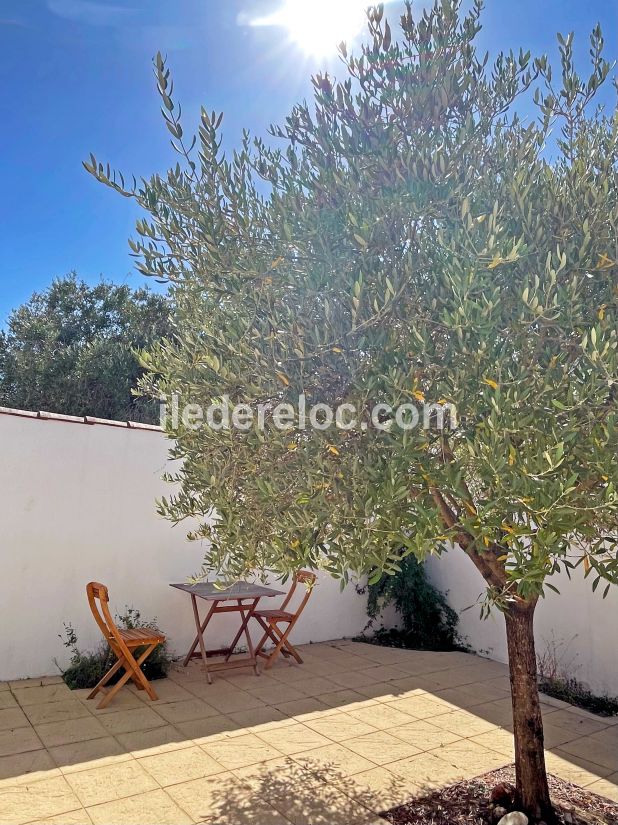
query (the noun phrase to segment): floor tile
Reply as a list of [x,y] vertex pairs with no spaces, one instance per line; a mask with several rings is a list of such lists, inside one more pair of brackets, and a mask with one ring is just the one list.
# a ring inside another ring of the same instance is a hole
[[[227,772],[209,777],[193,780],[168,787],[166,791],[176,804],[189,814],[195,822],[206,821],[219,824],[225,814],[238,805],[239,798],[243,793],[243,787],[239,780],[231,772]],[[108,825],[102,821],[100,825]],[[249,792],[244,791],[246,797]]]
[[41,749],[42,745],[41,741],[33,729],[29,727],[24,727],[11,730],[0,731],[0,757],[15,754]]
[[148,730],[165,725],[165,720],[149,707],[140,706],[139,708],[129,709],[120,711],[103,716],[97,717],[100,723],[108,733],[113,735],[141,730]]
[[159,789],[120,800],[113,801],[88,808],[88,813],[94,825],[151,825],[190,825],[194,820],[172,800],[166,792]]
[[475,706],[498,700],[505,697],[504,691],[496,686],[491,686],[480,684],[474,684],[436,691],[435,696],[461,709]]
[[209,696],[207,692],[202,693],[202,697],[205,701],[219,712],[225,714],[235,712],[241,712],[250,709],[266,705],[267,703],[258,697],[247,692],[242,691],[230,691],[226,694]]
[[65,774],[77,771],[89,769],[120,761],[124,761],[131,758],[130,754],[126,752],[120,743],[110,736],[105,736],[101,738],[66,744],[50,748],[49,752],[55,764]]
[[574,713],[569,710],[556,710],[547,717],[552,725],[563,728],[576,736],[588,736],[592,734],[606,729],[608,727],[601,717],[591,718]]
[[92,825],[92,821],[85,809],[81,808],[77,810],[56,815],[48,818],[37,820],[27,825]]
[[[20,689],[32,687],[38,687],[42,686],[44,677],[39,677],[27,678],[15,680],[11,680],[2,684],[8,685],[8,689]],[[55,683],[62,683],[62,678],[59,682]]]
[[311,697],[301,699],[277,704],[276,708],[288,717],[299,717],[308,718],[314,715],[331,709],[330,705],[326,704],[318,699]]
[[364,686],[360,686],[356,689],[358,693],[367,698],[371,698],[384,703],[393,701],[398,698],[402,698],[400,689],[392,682],[379,682]]
[[271,745],[281,753],[287,755],[303,752],[313,748],[330,745],[331,741],[306,725],[297,723],[280,729],[258,731],[258,737]]
[[100,694],[91,699],[86,698],[91,691],[87,690],[78,697],[89,712],[98,717],[119,712],[125,710],[143,707],[146,702],[150,705],[154,705],[147,695],[143,700],[137,692],[127,688],[122,690],[113,697],[109,705],[101,709],[97,707],[102,697]]
[[[564,727],[554,725],[544,719],[543,727],[545,748],[549,749],[580,741],[578,734]],[[507,726],[508,730],[512,730],[512,724]]]
[[397,738],[386,731],[379,730],[361,737],[354,738],[346,741],[345,746],[351,750],[379,765],[403,759],[421,752],[414,745]]
[[362,670],[361,673],[363,673],[373,677],[376,682],[388,682],[406,677],[406,673],[398,668],[394,665],[383,664],[379,664]]
[[293,684],[298,681],[311,677],[316,677],[321,676],[329,678],[331,674],[345,668],[338,668],[331,662],[320,660],[319,658],[307,661],[302,665],[292,665],[280,659],[268,672],[274,678],[289,684]]
[[343,689],[332,693],[321,694],[316,698],[322,703],[334,708],[344,711],[349,709],[355,706],[359,703],[363,703],[367,701],[367,697],[351,689]]
[[170,751],[137,759],[138,763],[163,787],[205,777],[211,775],[224,772],[225,768],[211,757],[200,746],[191,747]]
[[285,724],[286,725],[293,724],[293,720],[291,720],[286,715],[276,708],[267,706],[242,711],[230,713],[226,715],[238,726],[254,732],[271,727],[280,727]]
[[316,697],[322,694],[335,692],[341,689],[340,685],[331,679],[320,676],[308,676],[308,678],[294,682],[293,687],[307,697]]
[[192,739],[199,743],[207,742],[221,737],[229,733],[243,730],[244,729],[231,719],[221,714],[220,715],[192,721],[190,722],[178,723],[177,728],[186,739]]
[[432,718],[449,712],[453,712],[453,707],[444,702],[438,700],[427,694],[418,695],[396,700],[388,705],[417,719]]
[[82,806],[64,778],[60,776],[27,784],[8,787],[0,787],[0,808],[2,825],[21,825],[43,817],[48,817],[78,809]]
[[465,777],[465,771],[460,769],[432,753],[426,752],[394,763],[389,763],[386,767],[392,774],[412,783],[416,787],[426,792],[439,787],[459,781]]
[[[118,734],[114,737],[125,751],[137,757],[174,749],[191,746],[193,744],[192,736],[184,733],[177,727],[169,725],[143,731],[135,731]],[[188,726],[193,726],[192,731],[200,723],[200,719],[196,722],[184,723]]]
[[467,739],[461,739],[456,742],[433,750],[428,752],[445,761],[450,765],[463,771],[466,777],[470,777],[478,775],[505,765],[510,761],[510,757],[484,747],[477,743]]
[[[282,794],[276,797],[270,796],[277,808],[286,819],[294,825],[354,825],[367,820],[367,809],[354,800],[344,794],[336,784],[330,784],[326,782],[299,786],[294,794]],[[270,820],[265,819],[255,825],[262,825]]]
[[168,722],[172,724],[218,715],[219,711],[215,709],[202,700],[194,697],[185,700],[168,702],[164,704],[158,704],[156,711],[158,715]]
[[588,786],[587,790],[594,792],[613,801],[618,802],[618,772],[617,772]]
[[350,750],[342,745],[332,744],[296,754],[292,758],[305,768],[322,778],[326,778],[331,781],[370,769],[376,766],[374,762]]
[[64,721],[45,723],[36,726],[36,731],[44,745],[49,748],[68,743],[84,741],[101,737],[107,735],[107,731],[101,724],[99,720],[90,716],[72,720],[68,722]]
[[304,724],[329,739],[338,742],[361,736],[375,731],[376,727],[365,722],[361,721],[346,713],[338,713],[322,718],[318,718],[307,720]]
[[592,736],[579,738],[571,742],[565,743],[560,746],[560,750],[570,754],[584,759],[591,763],[606,767],[614,771],[618,771],[618,749],[615,745],[602,742]]
[[159,785],[134,759],[85,770],[66,774],[66,780],[84,807],[92,806],[156,789]]
[[338,781],[337,785],[346,795],[358,801],[365,807],[377,814],[389,808],[404,804],[423,791],[422,787],[389,771],[384,767],[376,767],[369,770],[358,773],[342,781]]
[[21,708],[17,706],[0,709],[0,731],[9,730],[22,727],[28,727],[30,724],[28,719]]
[[0,709],[11,708],[19,707],[17,701],[13,695],[10,691],[6,690],[7,691],[0,691]]
[[426,720],[418,720],[401,727],[391,729],[389,732],[394,736],[412,744],[421,751],[431,750],[435,748],[447,745],[460,739],[460,736],[447,730],[440,728]]
[[[266,800],[279,812],[295,825],[348,825],[367,820],[367,810],[357,802],[346,795],[338,784],[325,782],[302,768],[297,763],[289,760],[277,760],[235,772],[240,781],[251,789],[253,798]],[[294,788],[294,792],[290,794],[290,788]]]
[[611,769],[588,762],[580,757],[576,757],[559,749],[545,754],[547,770],[563,779],[574,783],[582,787],[586,787],[599,780],[607,777],[612,773]]
[[50,778],[59,773],[55,763],[46,749],[40,749],[23,753],[0,757],[0,787],[28,782],[38,781],[40,779]]
[[262,739],[252,734],[219,739],[207,744],[201,745],[205,752],[226,768],[230,770],[275,758],[281,755],[279,751]]
[[379,703],[365,708],[349,710],[348,714],[358,720],[369,724],[376,728],[386,730],[391,728],[403,726],[408,724],[414,719],[410,715],[402,712],[386,703]]
[[34,704],[66,700],[71,697],[71,692],[67,685],[63,684],[59,684],[21,688],[14,688],[12,691],[19,704],[23,707]]
[[431,718],[431,723],[439,727],[449,731],[461,737],[470,737],[493,730],[497,727],[492,723],[487,721],[481,717],[464,711],[455,711],[457,712],[442,714]]
[[484,747],[498,752],[510,757],[513,762],[515,757],[514,750],[514,741],[512,732],[497,728],[496,729],[471,737],[471,741],[475,742]]
[[[164,703],[192,699],[193,695],[180,684],[168,678],[153,681],[152,685],[158,697],[157,703],[157,707]],[[145,691],[139,691],[130,686],[129,690],[139,699],[145,702],[151,702]]]
[[44,723],[61,721],[66,722],[76,719],[90,716],[90,711],[85,707],[83,703],[76,699],[69,699],[54,702],[30,705],[25,707],[24,712],[31,724],[36,725]]
[[361,687],[377,683],[382,681],[375,672],[363,670],[340,671],[342,672],[334,673],[328,678],[341,687],[354,690]]
[[280,683],[276,684],[272,682],[265,685],[257,681],[255,688],[248,689],[253,696],[270,705],[276,705],[285,702],[302,699],[306,694],[292,685]]

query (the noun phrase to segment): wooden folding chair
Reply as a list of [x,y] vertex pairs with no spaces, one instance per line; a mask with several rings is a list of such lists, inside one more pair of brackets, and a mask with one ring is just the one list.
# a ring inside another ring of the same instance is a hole
[[[146,627],[130,629],[119,629],[113,620],[108,607],[109,599],[107,587],[97,582],[89,582],[86,589],[89,605],[96,621],[117,660],[87,697],[89,699],[93,698],[101,691],[104,695],[96,708],[101,709],[107,706],[115,695],[130,678],[139,690],[145,690],[151,700],[158,700],[157,695],[141,669],[142,664],[159,644],[165,642],[165,636],[152,628]],[[125,672],[115,685],[108,689],[104,685],[123,667]],[[138,648],[145,648],[136,660],[134,653]]]
[[[288,637],[301,614],[310,596],[316,580],[316,575],[308,571],[299,571],[294,577],[292,586],[285,599],[279,609],[254,610],[251,616],[258,621],[265,633],[255,648],[255,654],[266,659],[265,669],[270,668],[281,652],[285,657],[291,657],[301,665],[303,661],[298,652],[290,642]],[[306,591],[295,612],[286,610],[291,601],[298,584],[305,584]],[[273,651],[265,652],[264,646],[269,640],[275,644]],[[279,626],[279,624],[288,626],[283,631]]]

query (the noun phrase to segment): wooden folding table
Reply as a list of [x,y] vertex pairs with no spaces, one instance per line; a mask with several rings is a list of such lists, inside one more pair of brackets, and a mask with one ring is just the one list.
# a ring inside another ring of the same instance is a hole
[[[208,683],[212,683],[211,672],[225,669],[252,666],[255,674],[259,675],[257,660],[248,627],[249,620],[260,599],[284,594],[281,591],[247,582],[238,582],[225,589],[218,588],[214,583],[202,582],[197,584],[177,583],[169,585],[190,594],[191,598],[197,634],[183,662],[186,667],[192,658],[201,658],[206,672]],[[213,616],[218,613],[234,613],[239,613],[241,617],[241,625],[235,637],[228,647],[214,650],[207,650],[205,646],[204,633]],[[245,636],[249,655],[230,660],[232,654],[243,633]],[[205,618],[200,620],[197,598],[211,603]],[[209,656],[225,656],[225,661],[209,664],[207,660]]]

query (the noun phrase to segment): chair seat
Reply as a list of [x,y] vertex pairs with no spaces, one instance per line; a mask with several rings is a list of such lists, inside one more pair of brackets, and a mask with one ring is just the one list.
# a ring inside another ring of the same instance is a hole
[[282,610],[274,609],[270,610],[260,610],[254,611],[253,615],[261,617],[267,619],[271,618],[286,621],[290,621],[294,618],[294,614]]
[[119,633],[128,648],[133,648],[148,644],[162,643],[165,642],[165,636],[152,628],[144,627],[143,628],[123,629],[119,629]]

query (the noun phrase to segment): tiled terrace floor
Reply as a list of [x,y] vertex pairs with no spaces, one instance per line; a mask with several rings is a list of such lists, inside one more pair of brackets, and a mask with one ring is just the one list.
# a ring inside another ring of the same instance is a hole
[[[153,704],[132,688],[123,690],[109,708],[100,712],[84,698],[87,691],[71,691],[56,678],[0,684],[0,822],[4,825],[36,822],[93,825],[215,823],[270,825],[361,825],[378,822],[378,812],[428,789],[482,773],[513,761],[508,684],[505,666],[467,654],[402,651],[342,641],[301,647],[305,663],[301,668],[283,661],[257,679],[250,671],[230,671],[209,686],[197,665],[173,671],[169,679],[154,683],[161,699]],[[613,799],[618,799],[618,717],[607,721],[548,698],[544,704],[549,770]]]

